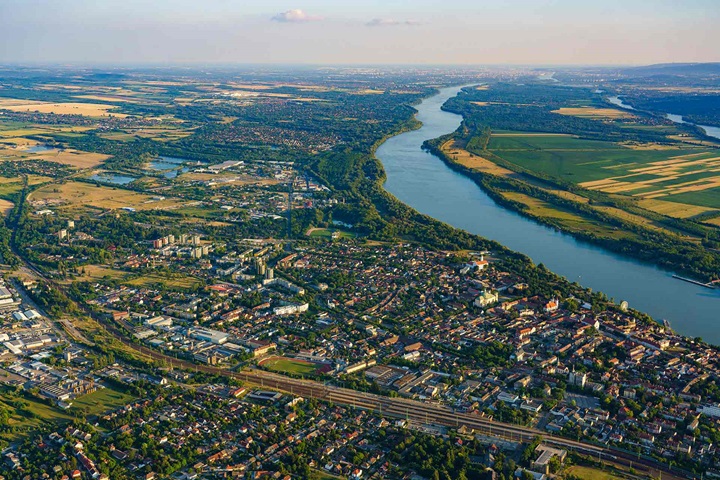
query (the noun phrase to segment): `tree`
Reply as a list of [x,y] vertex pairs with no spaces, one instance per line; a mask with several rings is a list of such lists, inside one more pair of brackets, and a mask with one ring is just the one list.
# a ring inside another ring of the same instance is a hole
[[559,456],[554,456],[549,460],[548,465],[551,473],[557,473],[560,469],[562,465],[562,461],[561,463]]

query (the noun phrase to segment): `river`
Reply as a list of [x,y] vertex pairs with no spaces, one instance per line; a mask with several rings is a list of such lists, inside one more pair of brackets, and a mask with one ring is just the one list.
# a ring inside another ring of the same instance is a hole
[[671,278],[671,273],[614,253],[557,231],[498,205],[469,178],[451,169],[440,159],[420,147],[424,141],[452,132],[460,125],[461,116],[440,109],[445,101],[458,93],[461,87],[450,87],[427,99],[417,106],[417,119],[423,123],[420,129],[403,133],[388,139],[377,150],[376,155],[383,165],[387,175],[386,190],[414,209],[453,226],[498,242],[514,250],[528,255],[536,263],[542,263],[555,272],[596,291],[602,291],[617,302],[627,300],[631,307],[647,313],[658,319],[667,319],[678,333],[694,337],[699,336],[712,343],[720,346],[720,317],[717,312],[720,305],[720,290],[711,290]]
[[[693,125],[702,129],[707,136],[720,139],[720,127],[716,127],[704,125],[694,124],[694,123],[685,121],[681,115],[665,113],[665,117],[675,123]],[[625,103],[617,96],[607,98],[609,102],[622,108],[630,110],[636,110],[630,105]]]

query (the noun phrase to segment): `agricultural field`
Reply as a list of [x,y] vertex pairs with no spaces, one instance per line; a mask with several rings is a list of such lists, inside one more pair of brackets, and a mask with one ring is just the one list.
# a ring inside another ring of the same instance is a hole
[[0,177],[0,198],[7,200],[12,200],[14,196],[22,190],[23,186],[23,182],[21,178],[16,178]]
[[0,124],[0,141],[4,141],[11,140],[15,141],[19,139],[25,141],[25,136],[42,135],[80,135],[84,132],[92,129],[92,127],[67,125],[28,125],[21,127],[12,127]]
[[[492,135],[488,148],[495,155],[531,171],[573,182],[587,189],[647,199],[658,199],[703,207],[715,207],[720,205],[720,154],[704,149],[682,146],[662,148],[635,148],[610,142],[580,139],[572,136],[514,135]],[[694,215],[703,211],[695,211]]]
[[14,112],[27,112],[50,113],[62,115],[77,115],[93,117],[98,117],[112,115],[123,119],[126,115],[110,111],[119,107],[115,105],[88,103],[58,103],[36,102],[30,102],[20,99],[0,99],[0,110],[6,110]]
[[508,191],[501,194],[507,199],[525,205],[527,212],[534,216],[541,217],[559,224],[564,228],[571,231],[579,231],[592,234],[599,236],[618,239],[633,237],[631,233],[618,230],[602,224],[591,218],[588,218],[578,213],[556,206],[544,201],[522,193]]
[[680,202],[655,199],[642,199],[638,201],[638,205],[642,208],[664,215],[676,218],[691,218],[698,215],[715,210],[714,208],[700,206],[681,203]]
[[5,216],[13,209],[14,205],[14,203],[10,201],[2,199],[0,199],[0,216],[4,217]]
[[493,162],[467,151],[459,145],[454,140],[450,140],[441,145],[441,151],[454,161],[468,168],[484,173],[500,176],[511,176],[515,174],[513,171],[500,166]]
[[561,115],[576,116],[576,117],[597,119],[608,119],[612,120],[617,119],[626,119],[635,118],[635,116],[628,112],[623,110],[612,108],[574,107],[563,107],[552,112],[557,113]]
[[318,366],[315,364],[310,362],[284,357],[271,357],[260,362],[260,365],[276,372],[283,373],[290,373],[298,375],[312,375],[318,372]]
[[112,210],[124,208],[133,208],[137,210],[166,209],[172,209],[181,206],[183,202],[173,199],[165,199],[115,187],[102,186],[81,182],[70,181],[66,183],[42,187],[29,196],[29,201],[34,208],[45,207],[68,209],[77,209],[87,207],[92,207],[105,210]]
[[56,149],[43,150],[42,152],[35,152],[22,148],[6,148],[0,150],[0,160],[22,161],[23,160],[39,160],[52,162],[78,169],[94,168],[100,165],[111,156],[97,153],[93,153],[70,149],[64,149],[60,150]]

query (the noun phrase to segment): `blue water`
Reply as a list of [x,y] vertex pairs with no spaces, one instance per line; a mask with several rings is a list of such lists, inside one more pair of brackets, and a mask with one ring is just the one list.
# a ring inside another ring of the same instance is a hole
[[24,150],[29,153],[41,153],[54,150],[53,148],[46,145],[39,144],[32,146],[28,147],[28,148]]
[[98,174],[95,174],[88,178],[102,183],[106,183],[118,185],[126,185],[138,179],[135,177],[106,173],[102,173]]
[[188,160],[180,158],[164,156],[160,156],[149,163],[148,167],[152,170],[164,172],[164,176],[167,178],[175,178],[180,173],[184,173],[190,170],[186,167],[178,168],[182,165],[188,161]]
[[439,109],[444,102],[458,93],[459,87],[445,88],[437,95],[427,99],[417,106],[417,117],[424,125],[418,130],[404,133],[389,139],[378,148],[376,155],[382,163],[387,175],[386,190],[416,210],[461,229],[496,241],[514,250],[528,255],[535,262],[544,264],[553,271],[596,291],[602,291],[617,302],[627,300],[631,307],[645,312],[657,319],[668,319],[678,333],[690,336],[700,336],[711,343],[720,344],[720,290],[711,290],[674,279],[669,272],[617,254],[549,228],[498,205],[470,179],[446,166],[440,159],[421,149],[422,142],[454,131],[460,124],[461,116]]
[[[720,140],[720,128],[711,126],[695,124],[685,121],[681,115],[666,113],[665,117],[675,123],[694,125],[704,130],[706,135]],[[635,110],[632,106],[624,103],[618,96],[608,98],[608,101],[613,104],[629,110]]]

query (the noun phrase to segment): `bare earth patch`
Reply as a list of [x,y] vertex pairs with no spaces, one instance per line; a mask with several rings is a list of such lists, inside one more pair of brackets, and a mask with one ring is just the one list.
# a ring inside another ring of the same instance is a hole
[[6,216],[13,208],[14,207],[14,203],[8,200],[2,199],[0,199],[0,212],[2,216]]

